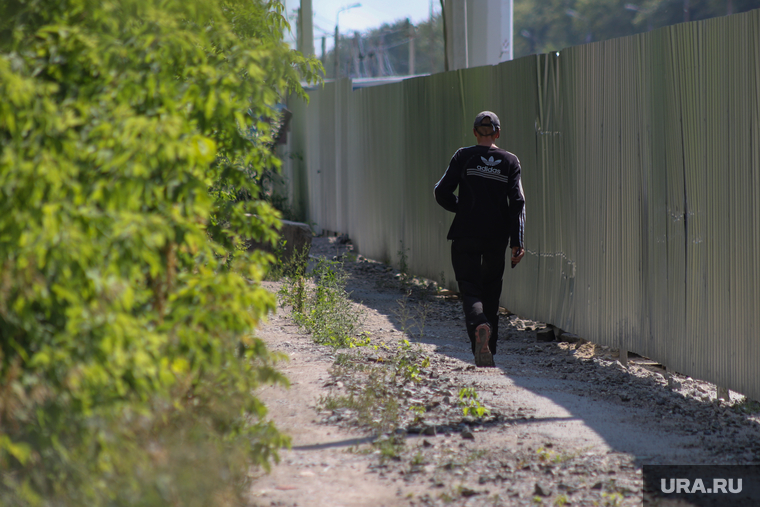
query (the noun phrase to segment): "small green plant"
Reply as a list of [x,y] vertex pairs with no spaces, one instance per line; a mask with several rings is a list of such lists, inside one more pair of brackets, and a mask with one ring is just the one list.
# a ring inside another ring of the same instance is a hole
[[618,492],[614,492],[610,493],[602,493],[603,503],[602,505],[605,507],[618,507],[621,505],[624,498],[623,495]]
[[476,449],[472,450],[466,458],[465,461],[466,464],[470,464],[478,461],[482,459],[488,455],[488,450],[484,449]]
[[562,462],[570,458],[571,456],[562,454],[550,449],[541,447],[536,451],[540,461],[544,463],[553,463],[557,464]]
[[403,298],[397,300],[397,308],[392,311],[397,320],[403,334],[406,335],[410,328],[410,322],[412,319],[411,312],[408,305],[408,294]]
[[478,400],[478,395],[475,389],[471,387],[461,388],[458,395],[460,400],[459,403],[463,410],[464,417],[465,416],[471,415],[479,418],[490,413],[490,410],[486,407],[482,406]]
[[734,404],[731,408],[736,412],[743,414],[754,414],[760,412],[760,402],[745,397],[741,401]]
[[555,498],[554,505],[557,507],[563,507],[569,504],[569,499],[567,495],[563,494]]
[[337,354],[334,364],[337,367],[341,367],[347,369],[353,370],[357,370],[361,371],[364,365],[356,354],[352,353],[344,353],[342,352]]
[[[394,431],[398,425],[401,408],[399,404],[399,398],[388,377],[389,374],[386,367],[376,367],[363,370],[363,381],[354,383],[348,386],[346,395],[329,395],[320,397],[317,404],[317,409],[330,411],[340,408],[347,408],[357,413],[357,423],[371,429],[377,434]],[[340,370],[334,369],[331,373],[335,376],[340,374]]]
[[454,502],[454,497],[445,492],[444,492],[440,494],[438,498],[444,503],[447,504]]
[[343,261],[353,263],[357,261],[358,257],[356,253],[352,252],[348,251],[350,252],[345,252],[343,255]]
[[410,301],[412,290],[407,290],[405,296],[397,301],[397,308],[392,311],[402,332],[406,335],[413,336],[412,330],[416,328],[417,333],[420,337],[424,336],[426,324],[431,311],[430,301],[424,300],[414,306],[410,305]]
[[354,306],[345,290],[345,276],[341,263],[320,259],[312,273],[313,283],[308,283],[303,273],[297,273],[284,284],[279,292],[281,306],[291,305],[292,309],[291,314],[294,322],[311,334],[315,342],[337,348],[350,348],[369,345],[370,341],[369,334],[360,331],[363,316]]
[[[393,354],[388,360],[377,366],[369,366],[361,360],[361,355],[357,353],[339,353],[329,374],[336,380],[351,377],[351,382],[345,382],[347,393],[338,395],[334,394],[320,397],[317,405],[318,409],[331,411],[341,408],[347,408],[357,413],[357,423],[361,426],[371,429],[375,434],[392,433],[398,428],[403,409],[399,402],[402,398],[399,394],[400,387],[410,381],[419,381],[420,369],[429,366],[429,358],[424,355],[420,346],[413,346],[404,338],[393,351],[384,343],[373,346],[376,350],[381,348]],[[406,408],[416,414],[414,422],[420,422],[427,409],[421,405],[412,405]]]
[[394,381],[399,376],[405,381],[419,382],[420,369],[428,367],[430,363],[429,357],[425,355],[420,345],[414,346],[405,338],[398,344],[393,363]]
[[309,259],[310,245],[306,245],[300,250],[288,254],[287,241],[281,237],[273,251],[275,260],[268,268],[266,279],[272,281],[278,281],[285,277],[295,280],[305,278]]
[[426,410],[425,406],[419,405],[412,405],[407,409],[415,414],[413,422],[418,424],[422,420]]
[[430,305],[428,301],[423,301],[416,307],[417,313],[415,323],[420,337],[424,337],[426,323],[430,312]]
[[400,460],[400,454],[405,444],[405,442],[403,438],[392,435],[390,436],[384,436],[373,442],[373,446],[379,451],[381,463],[389,459],[396,460]]
[[424,456],[419,450],[411,460],[410,463],[413,466],[419,466],[424,464]]

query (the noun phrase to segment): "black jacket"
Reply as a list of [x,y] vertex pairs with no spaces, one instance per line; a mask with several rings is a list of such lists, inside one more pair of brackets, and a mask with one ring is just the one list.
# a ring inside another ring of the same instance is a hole
[[[499,148],[476,145],[456,150],[444,175],[436,185],[434,191],[436,200],[443,208],[456,214],[448,234],[447,239],[463,239],[467,238],[493,240],[505,240],[509,238],[511,247],[523,247],[525,216],[525,200],[521,182],[521,167],[518,158],[513,154]],[[459,187],[458,198],[453,192]]]

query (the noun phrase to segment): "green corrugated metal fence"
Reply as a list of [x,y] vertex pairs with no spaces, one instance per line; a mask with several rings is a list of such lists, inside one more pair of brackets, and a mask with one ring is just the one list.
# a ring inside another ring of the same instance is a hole
[[435,204],[432,191],[457,147],[473,144],[470,123],[479,110],[493,109],[502,119],[502,135],[498,144],[520,157],[527,205],[526,257],[518,268],[506,272],[503,305],[523,316],[551,323],[596,342],[645,354],[680,372],[723,385],[760,399],[760,155],[760,10],[744,14],[664,28],[649,33],[566,49],[559,53],[527,57],[495,66],[456,71],[353,91],[347,79],[310,93],[311,104],[296,103],[285,171],[290,181],[292,203],[322,229],[348,233],[363,255],[395,263],[404,248],[412,273],[453,283],[446,233],[453,216]]

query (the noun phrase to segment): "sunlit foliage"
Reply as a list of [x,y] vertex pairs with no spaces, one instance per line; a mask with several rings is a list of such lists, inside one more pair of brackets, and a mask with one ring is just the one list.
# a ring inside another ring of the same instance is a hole
[[[0,471],[0,505],[168,505],[204,505],[205,494],[233,498],[249,458],[265,467],[285,440],[264,418],[265,410],[252,393],[261,382],[285,382],[273,367],[273,357],[252,333],[258,321],[274,308],[275,299],[258,285],[270,258],[260,252],[249,254],[241,247],[244,237],[273,242],[280,215],[261,199],[251,174],[280,167],[271,149],[270,123],[283,93],[301,93],[299,79],[314,80],[320,64],[288,49],[281,37],[287,26],[280,3],[260,0],[10,0],[0,3]],[[197,489],[210,480],[215,483],[202,494]],[[241,192],[254,199],[238,199]]]

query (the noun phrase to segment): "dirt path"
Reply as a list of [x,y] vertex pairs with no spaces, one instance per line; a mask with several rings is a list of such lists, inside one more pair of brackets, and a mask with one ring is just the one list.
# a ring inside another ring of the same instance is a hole
[[[587,343],[536,343],[535,330],[544,325],[504,313],[495,368],[474,368],[458,300],[411,281],[402,281],[394,269],[360,257],[346,256],[347,287],[373,344],[385,343],[386,347],[337,350],[316,344],[290,320],[286,309],[279,311],[259,332],[272,349],[286,353],[290,360],[280,366],[291,382],[290,389],[267,387],[258,392],[279,428],[292,436],[293,449],[281,451],[282,462],[269,474],[256,474],[251,489],[253,506],[318,506],[507,505],[642,505],[642,464],[757,464],[760,460],[760,416],[748,412],[756,405],[733,393],[730,402],[716,400],[716,386],[674,374],[671,388],[660,370],[633,364],[626,369],[616,359],[615,352]],[[462,388],[475,388],[478,403],[491,411],[483,417],[464,416],[460,396]],[[334,238],[315,238],[312,254],[330,257],[344,252]],[[356,400],[375,399],[375,404],[360,405]],[[369,395],[383,391],[386,397],[377,399]],[[420,366],[407,366],[401,355]],[[404,378],[400,373],[411,373],[416,379]],[[404,336],[412,343],[404,349]],[[268,285],[276,292],[279,283]]]

